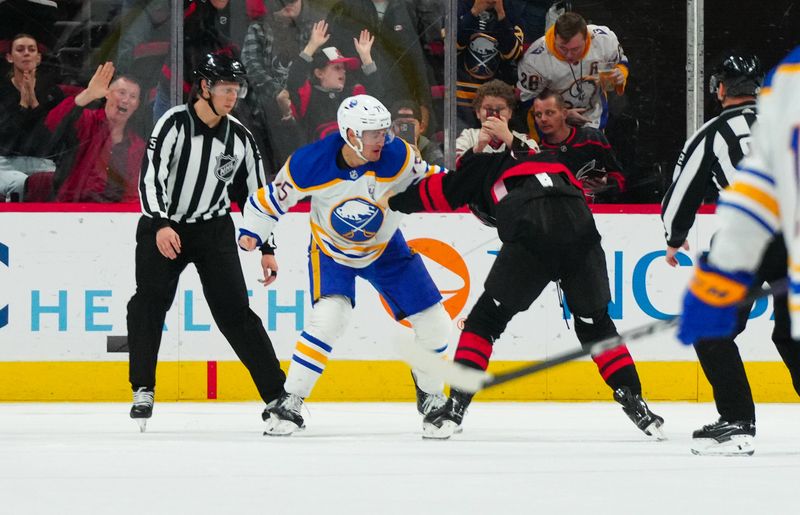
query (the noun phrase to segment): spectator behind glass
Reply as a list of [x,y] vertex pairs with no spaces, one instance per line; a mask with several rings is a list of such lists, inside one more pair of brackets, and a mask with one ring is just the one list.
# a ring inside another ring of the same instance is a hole
[[287,157],[299,146],[291,131],[285,132],[281,118],[288,119],[292,113],[290,96],[286,86],[290,67],[310,39],[313,23],[324,18],[323,14],[313,8],[312,3],[307,0],[247,0],[247,13],[253,20],[248,27],[242,50],[242,61],[248,71],[248,80],[251,88],[244,100],[252,119],[251,130],[259,142],[270,150],[262,153],[266,156],[273,155],[272,168],[281,166]]
[[8,200],[21,200],[26,177],[35,172],[55,170],[55,164],[50,158],[49,135],[43,125],[44,119],[48,112],[64,98],[62,91],[54,82],[36,73],[42,58],[36,39],[26,34],[19,34],[13,38],[6,59],[13,67],[9,77],[0,79],[0,196]]
[[417,5],[407,0],[341,0],[332,7],[327,19],[332,34],[331,45],[341,49],[349,48],[353,39],[357,39],[362,30],[367,30],[375,37],[375,44],[372,50],[372,56],[378,69],[381,70],[381,79],[384,86],[383,95],[378,98],[388,106],[401,99],[412,98],[422,106],[422,131],[426,132],[430,123],[431,95],[420,38],[417,33],[418,19],[414,9]]
[[[509,9],[514,11],[517,24],[521,27],[524,35],[523,49],[527,50],[531,44],[544,35],[545,31],[548,12],[558,9],[563,9],[564,2],[555,2],[552,0],[509,0]],[[559,14],[563,14],[562,10]]]
[[349,81],[351,85],[348,92],[346,85],[348,81],[347,70],[358,70],[359,59],[344,57],[336,47],[326,47],[319,50],[330,38],[328,31],[328,25],[324,20],[315,23],[308,43],[291,65],[287,82],[293,106],[293,114],[307,142],[312,142],[323,138],[329,134],[338,131],[337,113],[342,100],[346,97],[367,92],[374,94],[379,87],[377,68],[371,57],[371,49],[375,38],[366,30],[360,32],[359,39],[351,41],[361,59],[361,72]]
[[456,155],[458,160],[467,150],[471,149],[476,153],[497,153],[504,152],[508,149],[525,152],[538,150],[537,143],[526,135],[510,129],[508,123],[512,116],[516,101],[514,87],[502,81],[495,79],[480,86],[477,90],[473,103],[475,113],[481,124],[481,128],[465,128],[456,139]]
[[515,82],[515,69],[513,65],[522,54],[523,32],[506,8],[510,4],[509,0],[459,0],[458,9],[458,25],[457,48],[458,55],[457,74],[457,97],[459,128],[480,126],[473,114],[472,102],[480,85],[496,78],[512,84]]
[[249,25],[242,51],[242,61],[248,71],[248,79],[252,87],[250,95],[258,97],[259,101],[270,102],[279,106],[281,115],[289,115],[291,108],[286,83],[290,66],[309,41],[314,23],[322,19],[322,14],[314,11],[304,0],[253,0],[258,3],[264,2],[266,7],[261,16]]
[[432,141],[422,134],[420,129],[422,116],[419,105],[415,101],[408,99],[397,101],[391,108],[393,133],[397,136],[400,137],[410,144],[414,145],[418,150],[422,160],[434,165],[444,166],[444,156],[441,144]]
[[[191,89],[192,72],[206,54],[222,52],[231,55],[238,55],[238,48],[230,41],[230,20],[228,4],[230,0],[183,0],[183,95],[185,101]],[[127,53],[138,44],[159,39],[169,38],[170,3],[166,0],[153,0],[145,9],[141,9],[127,27],[123,27],[119,53]],[[157,120],[170,108],[169,85],[172,74],[170,67],[171,56],[167,55],[162,67],[153,108],[153,121]],[[121,73],[131,73],[130,55],[120,55],[125,63],[121,69]]]
[[567,124],[568,109],[562,96],[550,90],[545,90],[534,100],[533,109],[534,117],[542,135],[540,146],[541,151],[558,153],[560,161],[564,163],[582,184],[587,201],[598,203],[618,203],[624,201],[623,197],[626,187],[626,180],[615,154],[604,134],[598,129],[586,126],[577,128]]
[[[77,95],[66,98],[47,115],[46,124],[57,139],[64,142],[69,150],[59,161],[53,182],[56,202],[138,202],[138,177],[144,151],[144,142],[127,123],[140,105],[140,85],[133,77],[120,76],[112,81],[115,69],[113,64],[109,62],[98,67],[85,90]],[[88,104],[102,98],[106,99],[105,107],[96,109],[85,109]]]
[[[614,32],[605,26],[587,25],[585,20],[578,13],[568,12],[559,17],[554,26],[547,30],[546,34],[532,45],[519,62],[518,71],[520,98],[526,106],[546,88],[559,93],[569,106],[569,123],[577,126],[588,125],[595,128],[604,129],[607,119],[607,92],[613,90],[618,95],[623,95],[629,71],[628,62]],[[531,130],[535,126],[529,120]]]

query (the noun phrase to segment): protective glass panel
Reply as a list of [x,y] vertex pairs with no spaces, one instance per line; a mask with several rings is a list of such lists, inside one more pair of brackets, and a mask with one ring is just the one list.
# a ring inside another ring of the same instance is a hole
[[[569,122],[594,127],[604,132],[616,154],[622,178],[616,186],[620,194],[606,195],[604,201],[617,203],[658,202],[663,192],[665,177],[682,145],[685,121],[686,4],[645,0],[632,9],[630,5],[582,2],[555,2],[548,0],[458,0],[457,61],[455,83],[457,113],[455,155],[480,147],[478,130],[487,118],[487,108],[495,108],[498,100],[514,110],[506,121],[515,138],[530,146],[529,140],[540,142],[543,136],[530,111],[534,98],[545,89],[557,92],[582,116]],[[560,40],[553,35],[552,26],[559,16],[570,11],[580,14],[589,25],[591,40],[587,54],[585,39]],[[502,141],[500,130],[495,126],[491,144],[495,149]],[[520,103],[515,102],[514,86],[521,94]]]

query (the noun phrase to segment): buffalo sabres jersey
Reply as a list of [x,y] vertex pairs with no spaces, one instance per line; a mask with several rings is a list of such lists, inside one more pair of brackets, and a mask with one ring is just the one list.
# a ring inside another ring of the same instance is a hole
[[327,255],[339,263],[356,268],[366,267],[380,256],[398,228],[402,214],[380,208],[376,203],[389,189],[398,192],[439,169],[416,158],[413,149],[400,138],[395,138],[384,145],[380,159],[355,168],[341,169],[337,164],[337,157],[345,143],[338,133],[299,149],[289,158],[272,183],[260,189],[249,198],[244,211],[244,220],[240,235],[254,236],[264,243],[271,234],[278,219],[303,198],[310,197],[310,221],[312,238],[318,247]]
[[767,246],[776,233],[783,231],[789,256],[789,305],[793,338],[800,338],[800,198],[798,192],[800,177],[800,47],[796,47],[782,63],[767,76],[758,98],[759,119],[754,127],[750,152],[740,163],[730,185],[721,194],[716,213],[721,228],[715,235],[708,262],[725,271],[755,271]]
[[[518,65],[518,84],[522,102],[529,102],[546,89],[558,92],[571,108],[585,108],[584,116],[592,121],[587,125],[597,128],[603,128],[607,117],[605,106],[607,97],[599,85],[598,65],[604,62],[615,62],[626,79],[628,75],[628,61],[618,41],[617,36],[606,26],[588,25],[588,33],[582,58],[576,63],[570,63],[564,59],[555,47],[555,34],[553,26],[527,50]],[[624,90],[624,83],[617,87],[617,94],[622,94]]]

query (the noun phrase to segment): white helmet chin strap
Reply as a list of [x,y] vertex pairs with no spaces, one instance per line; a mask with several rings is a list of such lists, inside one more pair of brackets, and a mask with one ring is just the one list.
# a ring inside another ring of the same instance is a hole
[[350,143],[348,138],[345,143],[353,150],[354,150],[358,157],[367,163],[368,159],[363,156],[362,152],[364,149],[363,141],[360,137],[356,136],[357,141],[359,146],[357,147]]

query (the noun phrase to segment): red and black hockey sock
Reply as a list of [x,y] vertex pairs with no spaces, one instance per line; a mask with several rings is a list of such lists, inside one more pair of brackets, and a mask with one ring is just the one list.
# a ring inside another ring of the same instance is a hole
[[502,334],[508,323],[517,311],[509,308],[497,301],[486,292],[483,292],[476,302],[465,321],[464,328],[460,338],[454,360],[467,366],[481,370],[486,370],[493,350],[492,342]]
[[[638,374],[633,359],[629,353],[627,348],[624,344],[594,356],[592,356],[604,381],[614,390],[622,386],[626,386],[632,394],[641,394],[641,386]],[[594,342],[619,335],[616,328],[608,313],[607,308],[604,307],[588,316],[575,316],[575,328],[577,336],[582,345],[589,345]]]
[[614,390],[622,386],[627,386],[633,395],[641,395],[641,383],[634,362],[625,345],[621,345],[612,349],[603,352],[597,355],[592,357],[598,368],[600,374],[604,381]]
[[492,353],[493,347],[492,343],[487,339],[474,333],[465,330],[460,337],[455,355],[454,361],[469,367],[481,370],[486,370]]

